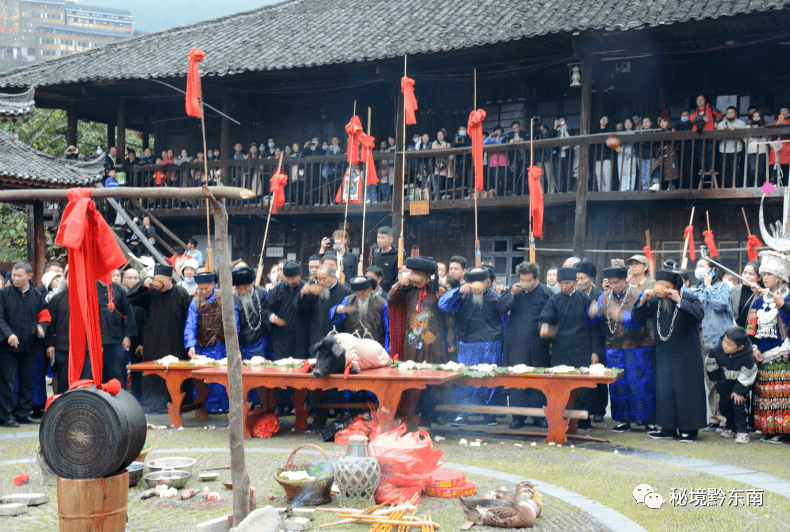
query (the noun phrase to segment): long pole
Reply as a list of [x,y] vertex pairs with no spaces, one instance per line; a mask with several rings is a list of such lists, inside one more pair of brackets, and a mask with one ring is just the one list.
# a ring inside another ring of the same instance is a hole
[[[688,247],[689,243],[689,238],[688,234],[685,238],[682,256],[681,265],[681,269],[684,270],[686,269],[688,261],[687,256]],[[692,226],[693,222],[695,210],[695,205],[692,209],[689,224],[687,225]]]
[[[365,243],[366,217],[367,191],[370,162],[370,157],[366,158],[365,167],[364,185],[363,206],[363,217],[362,230],[360,254],[360,259],[358,263],[358,276],[362,276],[364,271]],[[369,106],[368,109],[367,135],[370,136],[371,126],[371,109]]]
[[[535,263],[536,259],[536,254],[534,246],[533,221],[531,208],[532,204],[532,195],[530,195],[529,212],[529,256],[530,262]],[[530,169],[534,164],[534,121],[535,117],[533,116],[530,121]]]
[[208,184],[207,147],[205,123],[204,100],[202,96],[202,82],[200,88],[201,120],[202,136],[204,151],[203,149],[204,159],[204,174],[203,187],[207,195],[205,203],[206,209],[207,243],[207,255],[205,263],[205,266],[208,271],[213,271],[213,257],[210,228],[210,209],[208,196]]
[[[259,285],[262,278],[264,265],[263,263],[264,251],[267,239],[270,222],[274,203],[274,197],[272,196],[269,202],[269,210],[266,223],[264,236],[259,257],[258,269],[256,275],[255,284]],[[282,168],[283,156],[282,151],[279,159],[277,173],[279,174]]]
[[[477,267],[482,265],[481,259],[480,242],[478,236],[478,210],[477,206],[478,192],[476,185],[473,185],[474,193],[474,211],[475,233],[475,263]],[[477,111],[477,93],[476,68],[474,70],[474,110]],[[476,175],[473,174],[473,182],[476,182]]]
[[745,208],[743,207],[741,207],[742,212],[745,223],[747,230],[747,234],[750,235],[752,234],[749,226],[747,217],[745,212]]
[[[400,235],[398,241],[398,265],[399,273],[404,263],[404,229],[405,221],[404,217],[405,191],[405,183],[406,167],[405,163],[406,147],[406,107],[404,98],[403,112],[402,149],[401,188],[400,197],[401,201],[400,224]],[[407,55],[404,55],[404,79],[407,75]]]
[[[344,174],[342,184],[342,197],[345,201],[345,211],[343,229],[343,234],[342,238],[345,240],[341,248],[344,255],[347,250],[349,243],[346,237],[347,232],[347,221],[350,197],[351,179],[352,168],[350,165],[347,171],[347,179]],[[343,271],[342,257],[338,257],[338,263],[340,271],[339,277],[341,284],[345,284],[346,280]],[[356,108],[357,102],[355,99],[354,103],[352,117],[356,116]],[[348,150],[357,149],[357,147],[348,145]]]

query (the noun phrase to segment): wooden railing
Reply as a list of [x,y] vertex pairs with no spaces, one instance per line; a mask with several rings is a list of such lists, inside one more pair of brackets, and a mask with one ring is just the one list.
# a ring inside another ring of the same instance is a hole
[[[586,172],[588,191],[616,194],[629,191],[674,190],[687,192],[714,187],[723,191],[759,187],[776,172],[769,164],[770,143],[790,137],[790,126],[770,126],[763,128],[709,131],[700,133],[652,130],[629,133],[604,134],[535,140],[530,151],[530,143],[488,144],[484,147],[484,197],[527,196],[529,191],[527,172],[531,162],[542,169],[541,183],[545,195],[574,194]],[[439,203],[453,202],[468,198],[474,183],[470,148],[407,150],[405,160],[404,197],[406,201],[426,199]],[[284,158],[282,172],[288,175],[284,213],[318,209],[335,203],[343,178],[349,167],[345,155]],[[223,183],[248,188],[256,192],[255,199],[228,201],[228,207],[235,210],[268,210],[269,179],[279,163],[275,158],[209,161],[209,184]],[[205,180],[203,163],[195,162],[178,166],[131,166],[126,168],[128,186],[196,186]],[[394,193],[396,157],[402,157],[399,152],[376,152],[374,159],[380,184],[368,186],[368,199],[373,203],[390,202]],[[143,200],[146,209],[187,209],[199,207],[198,202],[177,200]],[[612,149],[606,145],[611,136],[620,140],[619,147]],[[581,161],[582,144],[587,144],[589,157]],[[787,184],[788,172],[785,166],[783,181]]]

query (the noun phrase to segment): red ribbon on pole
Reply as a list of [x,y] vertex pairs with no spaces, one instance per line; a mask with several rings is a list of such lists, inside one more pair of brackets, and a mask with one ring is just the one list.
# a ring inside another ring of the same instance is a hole
[[528,170],[530,205],[530,209],[533,222],[533,236],[537,238],[542,238],[544,213],[544,205],[542,185],[540,179],[543,170],[535,166],[531,166]]
[[112,290],[111,274],[113,270],[125,264],[126,260],[111,230],[97,209],[91,197],[93,189],[85,188],[73,188],[68,190],[69,202],[64,212],[56,243],[69,249],[69,263],[70,347],[68,376],[70,385],[79,381],[84,363],[84,348],[87,338],[93,381],[101,389],[103,360],[102,342],[99,315],[99,305],[96,281],[103,281],[108,284],[108,290]]
[[189,53],[189,65],[187,78],[186,99],[186,111],[188,116],[196,117],[200,117],[202,113],[199,98],[201,98],[201,89],[199,68],[199,64],[205,57],[205,53],[197,47],[194,47]]
[[371,185],[378,184],[379,180],[377,176],[375,164],[372,153],[375,148],[375,138],[362,132],[360,135],[360,141],[363,153],[362,156],[366,165],[366,172],[369,172],[366,176],[366,185]]
[[350,121],[345,127],[345,131],[347,132],[349,137],[348,142],[347,159],[350,165],[355,165],[359,163],[359,151],[360,135],[364,133],[359,117],[354,115]]
[[714,236],[712,230],[703,231],[705,245],[707,246],[709,253],[709,257],[717,257],[718,253],[714,239]]
[[272,202],[272,213],[276,214],[280,206],[284,205],[285,201],[284,187],[288,181],[288,175],[280,173],[274,173],[270,179],[270,191],[273,195]]
[[747,251],[748,257],[750,261],[755,261],[758,257],[758,253],[756,248],[762,247],[762,244],[759,240],[755,235],[749,235],[747,242]]
[[416,99],[414,95],[414,88],[415,80],[405,76],[401,80],[401,85],[404,101],[404,106],[406,118],[406,125],[412,125],[416,124],[416,118],[415,113],[418,108]]
[[684,239],[688,236],[689,247],[689,251],[690,257],[692,261],[696,261],[696,256],[693,235],[693,225],[688,225],[684,232]]
[[483,146],[482,123],[487,113],[482,109],[472,110],[469,117],[467,130],[472,142],[472,156],[475,173],[475,190],[484,190],[483,159]]

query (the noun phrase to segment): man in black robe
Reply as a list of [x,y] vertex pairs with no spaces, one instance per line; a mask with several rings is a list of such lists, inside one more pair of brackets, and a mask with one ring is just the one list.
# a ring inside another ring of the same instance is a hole
[[632,320],[640,322],[650,321],[654,324],[656,349],[655,364],[657,413],[656,422],[663,429],[649,433],[650,438],[659,439],[677,438],[680,430],[679,441],[686,443],[695,441],[699,429],[707,426],[706,391],[704,381],[704,370],[699,339],[699,329],[703,314],[702,305],[694,294],[686,290],[681,293],[677,289],[683,285],[682,276],[670,270],[659,270],[656,274],[656,287],[644,291],[640,296],[639,304],[632,312]]
[[[599,362],[599,355],[604,349],[603,340],[598,328],[594,327],[590,318],[596,318],[597,314],[590,316],[592,301],[590,297],[576,290],[577,269],[573,268],[560,268],[557,278],[561,290],[549,299],[539,317],[541,338],[550,339],[552,344],[551,357],[552,367],[564,365],[576,368],[588,366]],[[586,410],[592,414],[597,407],[597,392],[593,389],[584,388],[579,391],[575,408],[579,410]],[[577,428],[581,430],[592,429],[591,419],[584,419],[577,424]]]
[[234,296],[234,303],[239,313],[239,341],[242,359],[247,361],[255,355],[271,359],[271,324],[263,314],[263,307],[268,294],[264,288],[254,284],[255,272],[247,266],[237,267],[232,272],[232,281],[235,289]]
[[[124,351],[128,350],[131,344],[131,337],[137,335],[137,329],[133,310],[127,299],[125,290],[117,282],[107,285],[97,280],[97,291],[100,313],[100,323],[103,355],[102,382],[105,383],[114,378],[118,380],[124,390],[126,389],[127,377],[126,363],[128,359],[124,359]],[[90,358],[86,357],[86,365]]]
[[[136,352],[143,362],[157,360],[169,355],[182,359],[188,359],[184,345],[184,331],[188,310],[192,299],[187,290],[174,284],[172,277],[173,268],[169,266],[155,265],[153,278],[147,278],[126,294],[130,303],[146,310],[146,324],[141,345],[137,348]],[[148,413],[166,413],[169,394],[164,379],[153,374],[142,378],[143,408]]]
[[[586,261],[582,261],[575,264],[574,267],[577,271],[577,290],[589,296],[596,303],[603,292],[595,285],[595,281],[597,274],[597,268],[590,262]],[[598,384],[596,388],[597,400],[597,407],[593,414],[593,421],[599,423],[604,421],[609,395],[607,384]],[[605,349],[599,354],[600,358],[599,363],[606,365]],[[603,341],[605,344],[605,329],[602,327],[598,327]]]
[[[539,315],[553,294],[549,288],[539,282],[540,270],[538,265],[530,262],[521,262],[516,268],[520,281],[503,294],[497,304],[497,311],[501,314],[510,313],[504,340],[503,366],[514,366],[520,364],[536,367],[549,367],[551,363],[548,341],[539,336]],[[545,395],[540,390],[530,389],[510,389],[510,406],[525,407],[542,407],[546,405]],[[524,426],[525,416],[514,416],[509,428],[516,429]],[[548,424],[545,416],[532,420],[535,426],[547,428]]]

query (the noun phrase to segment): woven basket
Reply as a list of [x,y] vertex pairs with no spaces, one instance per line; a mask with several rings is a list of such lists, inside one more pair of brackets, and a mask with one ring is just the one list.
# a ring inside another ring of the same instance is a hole
[[325,462],[331,467],[332,461],[325,451],[317,445],[311,444],[305,444],[294,449],[283,468],[278,468],[275,472],[275,480],[285,489],[287,502],[292,503],[309,484],[311,494],[299,501],[300,505],[312,506],[324,504],[331,501],[331,488],[334,482],[334,473],[315,478],[296,481],[288,481],[280,478],[280,473],[284,471],[304,471],[322,460],[302,455],[296,458],[297,452],[306,447],[314,448],[320,452]]

